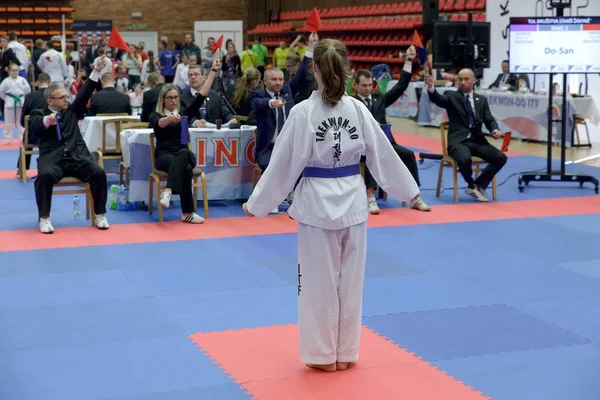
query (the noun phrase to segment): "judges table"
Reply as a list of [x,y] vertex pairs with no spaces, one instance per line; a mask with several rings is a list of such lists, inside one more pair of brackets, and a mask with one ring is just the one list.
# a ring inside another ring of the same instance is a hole
[[[245,199],[249,197],[252,191],[253,172],[255,164],[254,155],[254,126],[242,126],[242,129],[234,129],[190,128],[190,137],[192,148],[197,160],[197,166],[201,168],[206,175],[207,185],[207,195],[210,200]],[[124,164],[130,168],[129,201],[147,201],[149,185],[148,181],[151,170],[150,137],[151,129],[134,129],[121,132],[121,143]],[[200,200],[202,194],[199,190]]]
[[[97,149],[102,147],[102,137],[103,121],[109,119],[113,119],[117,118],[127,120],[131,122],[139,122],[140,120],[139,116],[89,116],[84,118],[83,122],[80,129],[81,132],[86,145],[91,152],[97,151]],[[109,124],[106,129],[107,133],[106,143],[107,147],[114,147],[116,140],[115,124]]]

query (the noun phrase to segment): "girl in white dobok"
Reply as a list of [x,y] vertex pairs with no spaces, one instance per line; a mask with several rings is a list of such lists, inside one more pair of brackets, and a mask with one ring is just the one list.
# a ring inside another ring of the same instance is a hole
[[27,80],[19,75],[19,66],[12,64],[9,67],[9,76],[0,83],[0,97],[4,102],[4,114],[5,118],[4,139],[4,144],[11,144],[14,127],[18,130],[20,140],[23,140],[24,128],[21,123],[21,118],[22,106],[24,102],[24,97],[31,92],[31,88]]
[[340,41],[326,39],[316,44],[312,67],[318,86],[309,99],[294,107],[276,141],[269,166],[262,176],[249,200],[243,207],[247,215],[264,217],[289,194],[299,176],[303,177],[295,190],[294,201],[288,212],[298,222],[299,328],[301,361],[311,367],[330,372],[347,369],[348,364],[357,360],[361,330],[362,295],[366,259],[368,207],[365,184],[360,172],[359,162],[362,155],[366,155],[367,165],[378,184],[397,200],[409,201],[420,194],[417,184],[392,147],[389,140],[369,111],[361,102],[345,94],[345,82],[350,73],[346,47]]

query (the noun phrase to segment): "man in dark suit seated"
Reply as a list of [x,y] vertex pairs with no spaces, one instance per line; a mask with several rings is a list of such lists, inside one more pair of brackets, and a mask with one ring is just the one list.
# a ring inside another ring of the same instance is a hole
[[502,63],[502,70],[503,72],[499,74],[494,82],[489,88],[502,88],[503,85],[508,85],[510,91],[514,91],[518,90],[519,82],[519,78],[514,74],[509,73],[509,61],[505,59]]
[[[448,154],[457,162],[460,173],[468,185],[465,193],[482,202],[486,202],[490,200],[485,191],[495,175],[500,171],[507,161],[507,156],[495,147],[488,143],[482,132],[482,123],[486,126],[494,139],[500,138],[501,134],[497,124],[492,115],[486,98],[473,92],[475,77],[471,69],[462,69],[457,76],[459,91],[446,91],[443,96],[434,89],[432,76],[426,75],[425,79],[430,101],[440,107],[446,109],[449,121],[448,140]],[[476,180],[473,179],[472,162],[472,156],[478,157],[489,163]]]
[[[21,118],[21,125],[25,127],[25,117],[31,114],[32,111],[36,109],[43,109],[47,103],[44,94],[45,89],[51,84],[51,77],[46,73],[40,73],[38,77],[38,89],[26,95],[23,104]],[[28,141],[30,145],[37,145],[38,139],[34,133],[28,128]],[[29,171],[31,159],[31,155],[27,154],[26,157],[26,162],[25,169]],[[17,164],[17,171],[20,167],[20,155]]]
[[[237,123],[230,108],[226,102],[225,98],[216,92],[211,90],[204,103],[193,118],[189,122],[190,126],[201,128],[205,128],[207,123],[215,124],[218,119],[225,123]],[[185,91],[181,97],[181,105],[182,109],[187,108],[193,101],[196,95],[202,87],[206,79],[203,66],[198,64],[188,66],[188,76],[190,89]]]
[[[357,70],[355,78],[357,93],[354,97],[364,103],[376,120],[382,125],[387,124],[386,113],[386,108],[390,106],[399,99],[408,87],[412,77],[412,67],[413,59],[416,55],[416,50],[412,45],[407,51],[405,64],[399,80],[395,86],[384,94],[373,91],[373,76],[369,70]],[[420,186],[419,174],[416,159],[414,153],[410,150],[397,144],[391,135],[390,140],[394,149],[408,169],[418,185]],[[375,196],[375,190],[378,185],[365,165],[365,184],[367,188],[367,194],[370,214],[378,214],[380,211]],[[419,196],[411,202],[411,208],[421,211],[430,211],[431,209]]]
[[99,114],[113,113],[125,113],[131,116],[132,110],[130,103],[130,97],[126,94],[114,89],[115,79],[112,73],[108,72],[101,76],[102,90],[92,94],[89,115],[92,116]]
[[148,75],[147,79],[148,85],[153,88],[143,93],[142,112],[140,118],[141,122],[149,122],[149,117],[151,113],[155,112],[160,92],[164,83],[163,77],[157,72],[153,72]]
[[38,175],[34,185],[39,216],[39,228],[42,233],[48,234],[53,233],[54,229],[50,221],[50,212],[53,187],[64,177],[74,177],[90,184],[96,216],[95,224],[98,229],[108,229],[109,225],[106,218],[107,186],[106,174],[93,159],[84,141],[79,129],[78,122],[85,114],[87,103],[95,89],[99,88],[100,73],[109,59],[100,58],[93,71],[77,95],[73,103],[69,104],[67,94],[62,84],[51,84],[44,92],[47,104],[43,108],[32,111],[30,115],[29,129],[38,136],[40,153],[38,160]]

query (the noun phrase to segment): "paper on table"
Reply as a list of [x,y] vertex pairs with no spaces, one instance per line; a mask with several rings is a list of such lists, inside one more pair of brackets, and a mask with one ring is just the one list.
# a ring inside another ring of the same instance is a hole
[[[206,123],[206,128],[216,128],[216,124],[211,123],[207,122]],[[221,124],[221,127],[229,127],[231,121],[226,122],[228,123]]]

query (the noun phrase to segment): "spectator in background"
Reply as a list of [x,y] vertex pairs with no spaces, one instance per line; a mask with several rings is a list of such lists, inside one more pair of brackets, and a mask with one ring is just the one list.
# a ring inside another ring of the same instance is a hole
[[145,42],[141,41],[140,41],[138,45],[138,46],[135,47],[136,51],[136,55],[137,54],[141,57],[142,61],[143,62],[147,60],[149,56],[144,50],[145,48]]
[[279,47],[274,50],[274,66],[284,72],[285,81],[289,81],[289,73],[286,69],[286,59],[290,52],[290,50],[287,46],[287,42],[284,40],[282,40]]
[[206,45],[202,51],[201,57],[200,59],[205,69],[205,70],[209,70],[211,67],[214,60],[214,56],[212,50],[213,47],[215,43],[215,39],[213,37],[209,37],[207,40],[207,44]]
[[[81,66],[86,69],[89,74],[94,67],[94,62],[98,56],[98,51],[100,47],[99,41],[96,35],[92,35],[92,44],[88,46],[85,53],[85,57]],[[116,55],[116,53],[113,49],[113,55]]]
[[69,74],[68,67],[65,60],[59,52],[54,49],[54,42],[50,41],[46,42],[47,51],[43,53],[38,61],[38,65],[41,71],[50,75],[53,83],[64,85],[64,81],[68,78]]
[[9,32],[9,40],[8,47],[11,48],[18,59],[20,64],[18,65],[19,69],[19,75],[24,78],[28,77],[27,76],[27,72],[29,65],[29,59],[26,46],[17,40],[17,35],[13,32]]
[[174,79],[175,72],[174,68],[175,62],[175,56],[174,51],[167,50],[167,43],[165,40],[161,40],[158,45],[159,49],[159,63],[161,67],[161,74],[164,78],[167,83],[172,83]]
[[245,50],[241,53],[240,57],[241,67],[241,72],[244,73],[251,68],[257,68],[258,64],[258,59],[256,55],[253,51],[250,43],[247,43]]
[[118,68],[118,72],[115,84],[116,89],[124,93],[128,93],[133,87],[134,85],[131,80],[127,77],[126,72],[127,74],[127,68],[123,66],[119,67]]
[[145,83],[149,73],[156,72],[160,72],[159,59],[155,58],[153,50],[149,50],[147,54],[147,59],[143,62],[141,74],[141,84]]
[[236,115],[247,116],[248,118],[247,124],[252,125],[256,125],[256,121],[249,102],[249,97],[251,92],[256,89],[264,89],[261,79],[261,73],[255,68],[249,68],[236,83],[235,87],[230,88],[230,89],[226,96],[230,102],[234,110]]
[[[186,33],[184,37],[184,45],[179,48],[177,46],[179,42],[175,42],[175,48],[178,52],[180,56],[184,53],[188,55],[195,54],[198,60],[203,55],[198,45],[195,44],[191,33]],[[182,56],[181,59],[182,62]]]
[[129,79],[133,84],[140,83],[141,80],[140,75],[141,74],[140,70],[142,66],[142,60],[140,56],[134,52],[134,47],[130,45],[127,53],[122,56],[121,60],[122,64],[128,71],[128,75]]
[[252,47],[252,52],[256,55],[257,59],[257,68],[260,72],[262,76],[264,76],[266,63],[267,63],[269,56],[268,48],[261,43],[261,38],[257,37],[253,46]]
[[[93,61],[94,65],[97,65],[101,57],[105,56],[106,52],[106,47],[102,47],[98,49],[98,57]],[[103,68],[101,72],[102,75],[109,72],[113,73],[113,69],[112,62],[107,62],[105,66]]]
[[188,76],[188,69],[189,67],[188,58],[185,52],[181,53],[181,58],[182,62],[177,66],[175,73],[174,84],[181,90],[185,90],[189,85]]
[[294,41],[290,46],[290,52],[291,52],[298,55],[300,59],[300,61],[303,59],[305,54],[307,50],[306,43],[304,38],[302,35],[298,35]]
[[227,52],[223,57],[222,64],[222,81],[223,93],[227,93],[227,92],[230,87],[234,87],[237,81],[241,75],[241,61],[238,55],[234,45],[233,41],[228,41],[226,46]]
[[24,96],[31,92],[31,88],[26,79],[19,75],[19,66],[12,63],[9,67],[9,76],[0,83],[0,97],[4,102],[4,116],[5,120],[4,135],[4,144],[10,144],[12,139],[13,132],[15,128],[18,130],[20,141],[23,139],[24,128],[21,123],[21,115]]
[[8,75],[9,67],[10,64],[20,65],[20,62],[13,50],[8,46],[8,37],[2,36],[0,39],[0,50],[2,55],[0,59],[0,82],[5,79]]
[[38,63],[38,61],[41,55],[46,51],[46,47],[45,42],[41,39],[37,39],[34,46],[33,53],[31,59],[33,66],[34,64],[35,77],[36,77],[42,72],[39,68]]

